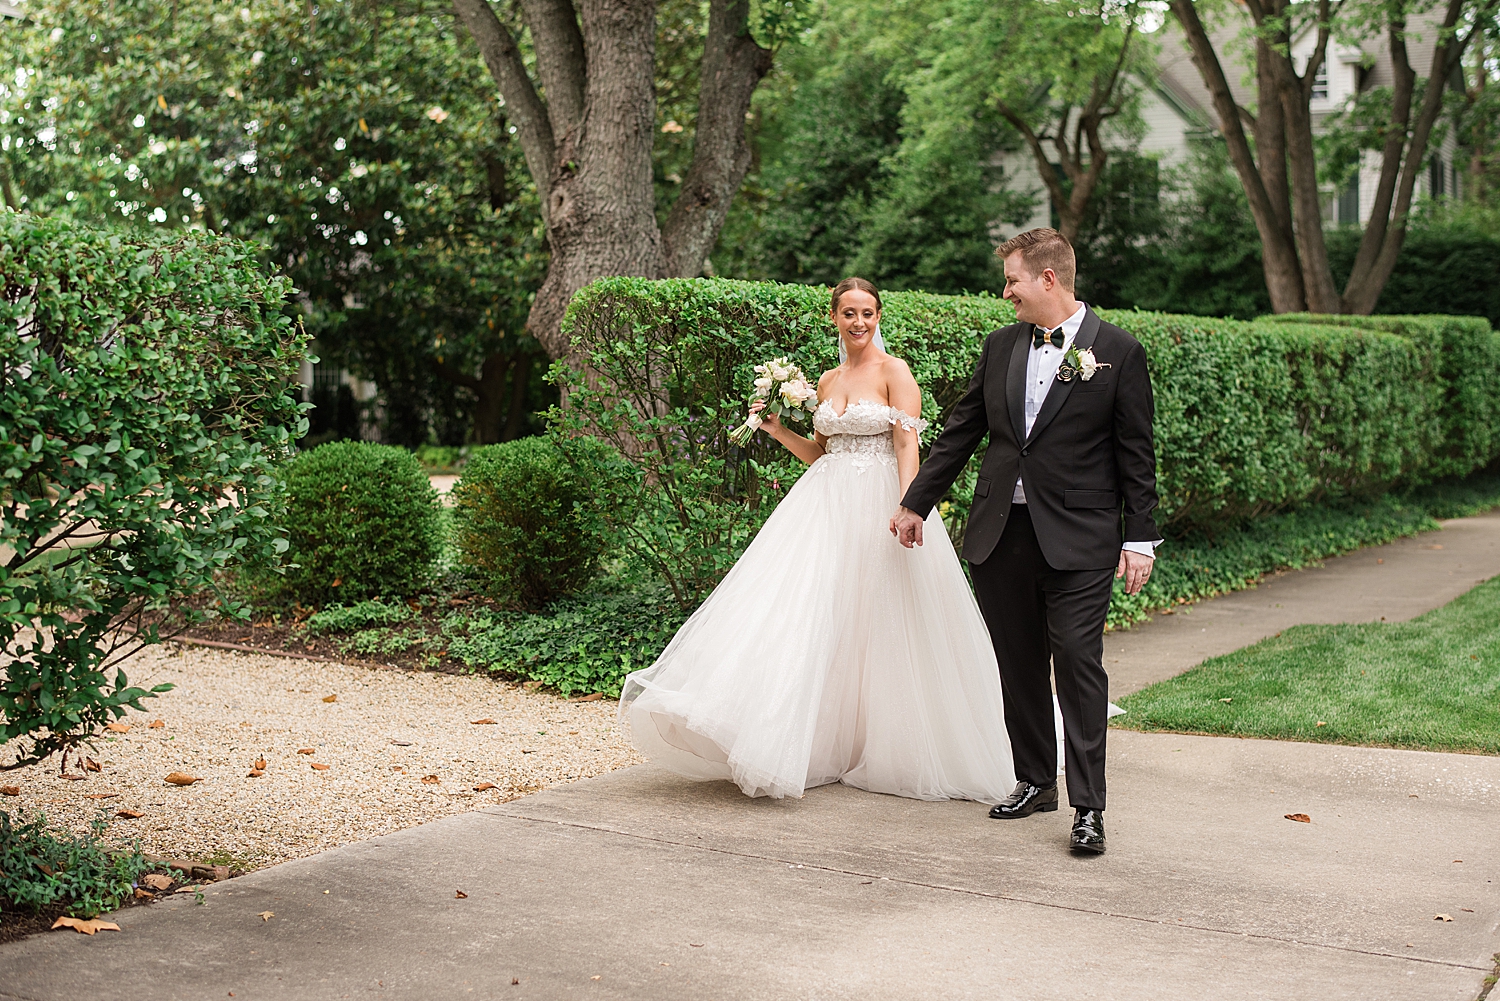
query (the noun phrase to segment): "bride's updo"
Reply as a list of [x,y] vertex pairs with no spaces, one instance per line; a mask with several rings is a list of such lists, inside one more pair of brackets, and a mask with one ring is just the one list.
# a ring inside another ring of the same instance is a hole
[[849,277],[838,283],[833,289],[830,312],[836,314],[842,294],[852,290],[858,290],[866,292],[875,299],[878,311],[883,309],[880,293],[874,284],[862,278],[856,277]]

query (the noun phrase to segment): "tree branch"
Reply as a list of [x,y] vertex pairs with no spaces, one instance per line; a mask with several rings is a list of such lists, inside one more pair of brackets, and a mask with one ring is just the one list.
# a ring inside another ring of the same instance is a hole
[[561,146],[567,135],[581,124],[583,118],[587,71],[583,40],[575,8],[570,0],[519,0],[536,54],[536,71],[547,102],[554,145]]
[[754,90],[772,65],[773,53],[757,44],[748,31],[749,0],[711,0],[702,66],[693,158],[662,231],[668,274],[687,277],[700,274],[717,238],[734,196],[750,166],[752,154],[745,136],[745,122]]
[[509,28],[500,21],[486,0],[453,0],[454,9],[468,27],[505,102],[509,117],[515,124],[529,170],[540,194],[540,204],[545,222],[548,212],[548,198],[556,159],[554,138],[547,107],[541,100],[527,72],[521,53]]

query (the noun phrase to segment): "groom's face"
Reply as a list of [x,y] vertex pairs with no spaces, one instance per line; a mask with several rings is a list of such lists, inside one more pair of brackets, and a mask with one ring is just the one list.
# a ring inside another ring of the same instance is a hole
[[1055,274],[1049,269],[1045,269],[1038,275],[1033,276],[1024,261],[1021,251],[1016,251],[1004,259],[1004,269],[1006,283],[1003,296],[1014,304],[1018,321],[1034,323],[1039,322],[1059,287]]

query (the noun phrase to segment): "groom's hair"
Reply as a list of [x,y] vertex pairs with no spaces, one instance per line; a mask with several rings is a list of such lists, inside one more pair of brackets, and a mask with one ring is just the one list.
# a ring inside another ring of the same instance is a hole
[[1034,278],[1040,276],[1043,270],[1051,268],[1062,286],[1069,292],[1075,291],[1076,269],[1076,259],[1073,247],[1062,234],[1052,228],[1037,228],[1020,233],[1001,244],[995,253],[1002,261],[1018,251],[1030,275]]

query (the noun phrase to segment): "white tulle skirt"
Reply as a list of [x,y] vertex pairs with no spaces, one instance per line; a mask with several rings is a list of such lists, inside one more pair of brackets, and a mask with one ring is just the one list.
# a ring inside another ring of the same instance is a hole
[[884,453],[873,447],[824,455],[794,485],[733,569],[649,668],[630,674],[624,685],[620,711],[637,747],[650,759],[692,779],[734,781],[748,796],[800,796],[806,788],[834,782],[917,799],[964,799],[994,803],[1010,793],[1015,783],[996,661],[985,625],[944,527],[935,512],[926,520],[924,546],[906,551],[891,535],[887,525],[900,500],[894,456]]

